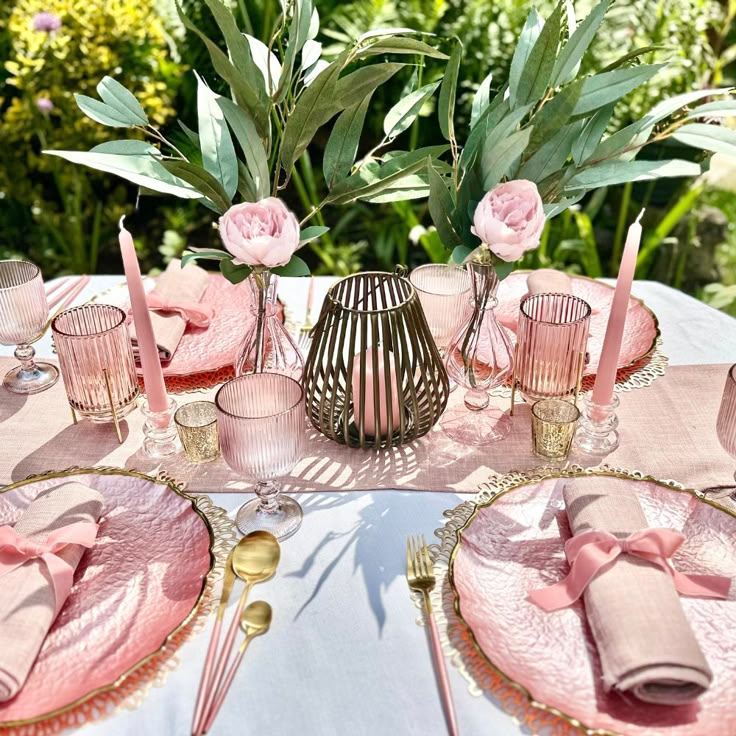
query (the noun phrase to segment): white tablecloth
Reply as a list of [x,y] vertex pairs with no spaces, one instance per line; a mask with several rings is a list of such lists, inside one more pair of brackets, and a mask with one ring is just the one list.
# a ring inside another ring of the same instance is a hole
[[[252,646],[211,734],[271,734],[278,736],[442,735],[446,733],[424,628],[416,626],[417,611],[409,597],[405,577],[405,546],[407,534],[422,533],[429,538],[442,521],[442,512],[460,502],[464,495],[395,490],[391,491],[301,494],[306,517],[300,531],[283,545],[282,563],[277,578],[256,588],[250,600],[262,597],[274,606],[274,622],[271,632]],[[736,361],[736,321],[664,285],[637,281],[633,290],[659,317],[665,352],[672,364],[701,364]],[[189,733],[195,695],[210,629],[180,649],[181,666],[169,675],[165,687],[153,689],[141,707],[83,728],[88,736],[179,736]],[[519,728],[490,698],[470,696],[466,684],[448,662],[461,735],[517,736]],[[303,320],[307,280],[282,279],[280,293],[291,321]],[[120,282],[120,276],[95,276],[77,302]],[[217,504],[234,511],[247,496],[233,493],[213,496]],[[315,317],[319,303],[331,280],[317,279]],[[39,357],[51,356],[49,337],[37,343]],[[724,468],[724,483],[730,480]],[[6,347],[0,354],[12,354]]]

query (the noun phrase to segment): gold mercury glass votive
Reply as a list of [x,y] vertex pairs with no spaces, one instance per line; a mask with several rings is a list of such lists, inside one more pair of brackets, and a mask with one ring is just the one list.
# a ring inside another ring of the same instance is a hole
[[580,412],[574,404],[561,399],[545,399],[532,404],[532,434],[534,453],[545,458],[558,459],[566,458],[570,450]]
[[217,422],[217,411],[214,403],[209,401],[196,401],[182,406],[175,412],[174,419],[180,439],[182,443],[187,460],[196,464],[211,462],[220,456],[220,449]]

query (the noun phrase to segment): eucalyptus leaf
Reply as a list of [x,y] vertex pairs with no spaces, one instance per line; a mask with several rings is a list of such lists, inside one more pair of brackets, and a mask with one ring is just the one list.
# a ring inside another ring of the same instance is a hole
[[362,67],[346,75],[338,80],[335,89],[335,113],[362,100],[365,96],[374,91],[396,74],[400,70],[407,65],[403,63],[386,62]]
[[372,93],[369,93],[362,101],[349,107],[342,112],[336,121],[325,148],[323,158],[323,173],[328,189],[332,189],[337,181],[349,176],[357,155],[358,148],[366,114]]
[[588,191],[584,189],[574,195],[563,199],[555,203],[544,204],[543,209],[546,219],[551,219],[575,204],[583,198]]
[[44,153],[60,157],[73,163],[83,165],[99,171],[116,175],[139,186],[164,194],[168,194],[186,199],[199,199],[202,195],[183,180],[169,173],[160,162],[160,152],[154,147],[142,141],[115,141],[97,145],[90,152],[72,151],[44,151]]
[[546,142],[569,122],[582,90],[582,85],[578,82],[565,87],[552,97],[534,116],[534,132],[529,147],[535,150]]
[[532,8],[523,27],[512,58],[509,75],[510,105],[515,106],[517,92],[521,78],[532,50],[544,26],[544,21],[534,7]]
[[308,69],[316,63],[320,59],[322,51],[322,44],[312,40],[307,40],[302,49],[302,57],[301,64],[303,69]]
[[427,169],[430,189],[428,203],[428,207],[432,220],[443,243],[448,248],[463,243],[462,237],[455,231],[452,220],[454,208],[452,197],[445,181],[434,169],[430,158],[427,163]]
[[[261,74],[256,72],[250,75],[242,74],[225,53],[211,40],[185,15],[181,8],[180,0],[175,0],[178,14],[184,26],[198,36],[207,47],[214,69],[221,78],[230,85],[235,96],[235,101],[246,108],[253,119],[261,138],[268,138],[270,128],[267,107],[263,99],[265,93],[265,87],[259,83],[254,83],[254,79],[261,79]],[[213,3],[219,0],[208,0]]]
[[234,147],[222,108],[218,105],[218,95],[212,92],[199,75],[195,73],[198,82],[197,95],[197,104],[200,144],[203,166],[221,185],[227,199],[231,201],[237,189],[238,183],[238,175],[237,160]]
[[663,68],[666,64],[653,64],[621,69],[594,75],[583,80],[581,93],[573,113],[577,116],[588,114],[622,98],[631,91],[650,79]]
[[291,259],[286,265],[272,268],[271,271],[275,274],[280,276],[297,277],[309,276],[311,272],[305,261],[298,256],[292,255]]
[[611,71],[631,62],[648,53],[660,50],[666,50],[668,47],[664,45],[649,45],[649,46],[638,48],[631,51],[602,69],[601,72],[606,72]]
[[708,118],[719,118],[736,116],[736,100],[731,99],[727,99],[704,104],[688,112],[687,119]]
[[672,138],[680,142],[698,149],[720,153],[736,157],[736,130],[719,125],[711,125],[700,123],[691,123],[677,129]]
[[238,160],[238,186],[237,191],[244,200],[248,202],[257,202],[260,198],[257,192],[256,184],[249,170],[243,161]]
[[325,226],[311,226],[301,230],[299,245],[300,247],[319,238],[330,230],[330,228]]
[[290,80],[296,65],[296,57],[303,47],[309,36],[314,4],[311,0],[292,0],[293,13],[289,28],[289,35],[281,74],[275,99],[279,103],[285,98]]
[[427,177],[417,173],[403,177],[391,184],[391,186],[376,195],[365,197],[361,197],[361,201],[373,203],[380,203],[404,201],[427,198],[430,192]]
[[121,112],[107,104],[89,96],[78,94],[74,95],[76,104],[85,115],[96,122],[111,127],[131,127],[138,124],[135,116],[129,112]]
[[510,107],[508,100],[504,98],[503,92],[499,92],[480,116],[467,139],[460,156],[460,168],[465,171],[471,168],[474,164],[479,151],[488,139],[488,131],[493,130],[498,123],[509,113]]
[[304,83],[305,87],[309,87],[322,71],[329,66],[329,61],[322,59],[320,59],[312,66],[305,70],[304,79]]
[[510,100],[512,109],[522,106],[535,103],[543,97],[549,86],[556,59],[560,33],[562,6],[558,3],[554,10],[545,23],[529,54],[516,86],[510,85]]
[[218,179],[205,169],[189,162],[180,160],[166,160],[161,163],[167,171],[190,184],[205,197],[211,201],[221,215],[229,208],[231,201]]
[[616,161],[604,163],[578,172],[568,183],[566,190],[573,190],[581,188],[591,189],[629,182],[636,182],[671,177],[692,177],[700,174],[701,170],[698,164],[682,160],[674,159],[659,161]]
[[246,165],[253,180],[256,199],[261,199],[267,197],[270,191],[270,173],[267,153],[250,116],[245,109],[239,107],[227,97],[218,97],[217,103],[222,111],[245,156]]
[[561,169],[564,165],[571,153],[573,145],[580,135],[584,121],[576,121],[562,128],[546,143],[537,150],[523,165],[518,172],[517,177],[535,182],[540,182],[553,173]]
[[442,155],[447,152],[450,148],[448,144],[421,147],[412,151],[388,151],[382,158],[383,163],[379,170],[385,173],[392,173],[397,170],[404,169],[417,161],[422,160],[426,161],[428,156],[432,158],[436,170],[444,166],[451,171],[451,167],[447,167],[443,162],[436,160]]
[[421,55],[433,58],[444,60],[449,57],[437,49],[428,44],[413,38],[393,37],[379,39],[374,43],[358,50],[356,54],[356,58],[363,58],[376,55],[393,54],[402,54]]
[[380,193],[405,176],[416,173],[425,166],[425,160],[419,160],[410,165],[383,175],[383,166],[379,168],[377,174],[372,172],[365,176],[362,167],[354,174],[338,183],[329,195],[325,198],[324,202],[338,205],[348,203],[358,199],[371,197]]
[[568,40],[562,48],[554,65],[550,86],[554,87],[567,82],[574,78],[575,73],[589,46],[601,25],[610,4],[611,0],[601,0],[575,30],[571,29],[571,34]]
[[386,138],[393,139],[407,129],[413,122],[428,99],[431,98],[440,83],[436,82],[421,87],[397,102],[387,113],[384,120],[383,128]]
[[111,77],[105,76],[98,84],[96,89],[103,102],[119,111],[122,114],[127,114],[134,118],[137,125],[146,125],[150,122],[143,108],[134,95],[121,84]]
[[504,280],[510,273],[512,273],[516,265],[514,261],[509,262],[501,261],[496,263],[494,267],[496,271],[497,276],[500,281]]
[[612,116],[616,104],[611,104],[602,108],[591,118],[587,121],[581,134],[573,145],[572,154],[574,163],[579,165],[591,156],[600,142],[606,130]]
[[185,267],[188,263],[200,260],[210,260],[219,261],[227,259],[232,259],[232,255],[225,251],[216,249],[194,248],[188,248],[182,253],[181,262],[181,268]]
[[500,140],[494,145],[484,148],[482,164],[484,190],[488,191],[498,184],[518,157],[522,155],[528,144],[532,133],[532,126],[517,131]]
[[253,269],[249,266],[244,264],[235,264],[230,260],[225,259],[220,261],[220,270],[227,280],[234,284],[242,283],[251,273]]
[[649,124],[653,125],[663,120],[684,107],[704,98],[730,93],[732,88],[724,88],[720,89],[708,89],[696,90],[680,94],[668,99],[664,100],[658,104],[647,113],[645,117]]
[[459,245],[454,248],[452,252],[451,257],[452,262],[460,264],[464,263],[466,259],[472,252],[473,248],[463,245]]
[[282,70],[280,62],[274,53],[259,39],[245,33],[244,35],[249,45],[253,63],[261,73],[263,78],[265,87],[269,95],[273,95],[276,90],[280,79]]
[[589,160],[594,162],[613,159],[620,160],[631,160],[636,157],[642,147],[649,139],[653,126],[647,122],[646,117],[641,120],[631,124],[603,139],[590,156]]
[[458,77],[463,54],[462,45],[457,39],[443,75],[438,102],[438,112],[440,129],[446,140],[451,141],[455,139],[454,116],[457,92]]
[[387,27],[383,28],[377,28],[363,33],[357,38],[356,43],[359,45],[368,40],[381,37],[390,36],[397,36],[409,34],[418,35],[420,32],[407,27]]
[[490,104],[490,87],[493,76],[490,72],[481,83],[478,88],[472,102],[470,125],[471,131]]

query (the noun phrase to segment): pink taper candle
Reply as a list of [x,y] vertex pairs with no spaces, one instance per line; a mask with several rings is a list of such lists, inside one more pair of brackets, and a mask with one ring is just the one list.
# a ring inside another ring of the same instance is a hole
[[156,342],[148,309],[140,269],[131,233],[125,229],[121,217],[119,240],[125,275],[128,287],[136,333],[146,395],[151,412],[163,412],[168,410],[168,400]]
[[634,277],[642,233],[640,221],[644,211],[643,209],[628,231],[618,275],[598,368],[593,389],[592,400],[595,405],[604,406],[610,404],[612,400],[625,324],[628,310],[632,284]]

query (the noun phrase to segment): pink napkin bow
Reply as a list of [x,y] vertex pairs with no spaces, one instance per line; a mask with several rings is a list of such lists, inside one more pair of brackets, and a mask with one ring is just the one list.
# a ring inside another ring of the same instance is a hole
[[154,291],[146,295],[147,304],[150,310],[160,312],[177,313],[182,319],[196,327],[205,328],[209,326],[211,320],[214,315],[214,310],[210,305],[202,303],[190,301],[172,299],[168,299],[159,292]]
[[56,554],[72,543],[87,548],[93,547],[99,526],[95,523],[79,521],[59,528],[49,533],[44,543],[39,543],[31,541],[17,533],[13,527],[7,526],[0,527],[0,577],[4,576],[32,559],[39,558],[45,563],[51,578],[55,599],[55,614],[56,616],[70,593],[73,583],[74,567]]
[[716,575],[689,575],[677,571],[668,561],[685,540],[685,535],[672,529],[650,528],[634,532],[622,540],[607,531],[590,530],[574,536],[565,542],[565,553],[571,567],[569,574],[561,581],[548,587],[532,591],[528,599],[546,611],[552,611],[569,606],[581,596],[593,578],[616,560],[619,555],[626,553],[642,558],[658,566],[670,574],[678,592],[684,595],[723,598],[727,597],[731,582],[729,578]]

